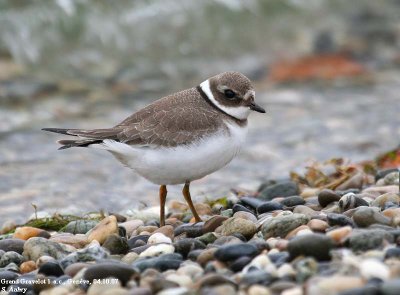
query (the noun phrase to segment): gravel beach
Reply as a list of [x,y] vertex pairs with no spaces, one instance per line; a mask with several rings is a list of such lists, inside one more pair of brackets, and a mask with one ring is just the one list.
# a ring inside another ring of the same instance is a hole
[[3,224],[0,240],[0,280],[3,294],[36,294],[49,295],[72,294],[161,294],[235,294],[264,295],[377,294],[400,294],[400,202],[398,169],[376,169],[376,161],[352,164],[336,159],[323,164],[315,163],[303,174],[292,173],[291,178],[264,182],[256,192],[236,191],[228,197],[195,205],[204,222],[193,223],[193,218],[185,203],[175,200],[169,202],[166,226],[159,227],[158,206],[139,211],[128,210],[120,213],[91,213],[81,217],[70,215],[51,215],[39,211],[26,224],[20,225],[10,222]]

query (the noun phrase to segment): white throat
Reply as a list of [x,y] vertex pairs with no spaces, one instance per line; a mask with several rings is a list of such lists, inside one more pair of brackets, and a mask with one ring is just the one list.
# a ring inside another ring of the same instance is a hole
[[222,105],[215,99],[213,94],[210,88],[210,84],[208,79],[200,84],[200,87],[206,95],[211,102],[218,108],[233,117],[237,119],[242,120],[247,119],[250,113],[250,109],[247,107],[241,106],[235,107],[231,107]]

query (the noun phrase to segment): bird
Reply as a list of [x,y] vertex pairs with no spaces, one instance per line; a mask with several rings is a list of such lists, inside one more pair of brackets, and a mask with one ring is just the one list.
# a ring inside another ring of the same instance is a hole
[[190,183],[214,172],[228,164],[239,152],[245,142],[248,126],[248,117],[252,111],[266,113],[265,109],[255,103],[255,91],[250,80],[242,73],[231,71],[218,74],[207,79],[197,86],[171,94],[155,101],[131,115],[112,128],[91,129],[45,128],[41,130],[72,136],[75,138],[59,140],[60,150],[76,147],[99,148],[109,152],[124,165],[128,167],[144,178],[159,186],[160,218],[160,226],[165,226],[165,204],[167,196],[167,185],[184,184],[182,194],[192,213],[196,223],[202,221],[193,204],[190,192]]

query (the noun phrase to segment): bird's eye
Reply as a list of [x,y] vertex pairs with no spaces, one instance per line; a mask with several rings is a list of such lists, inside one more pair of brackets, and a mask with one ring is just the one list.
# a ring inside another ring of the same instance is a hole
[[235,97],[236,96],[235,92],[229,89],[228,89],[224,91],[224,95],[228,98],[231,99]]

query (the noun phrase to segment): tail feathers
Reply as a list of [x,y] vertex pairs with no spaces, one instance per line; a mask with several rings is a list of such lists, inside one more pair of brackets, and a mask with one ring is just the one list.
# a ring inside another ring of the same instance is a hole
[[104,142],[102,140],[90,139],[83,139],[81,140],[59,140],[58,143],[62,145],[59,149],[60,150],[61,150],[73,147],[87,147],[92,144],[96,144]]

